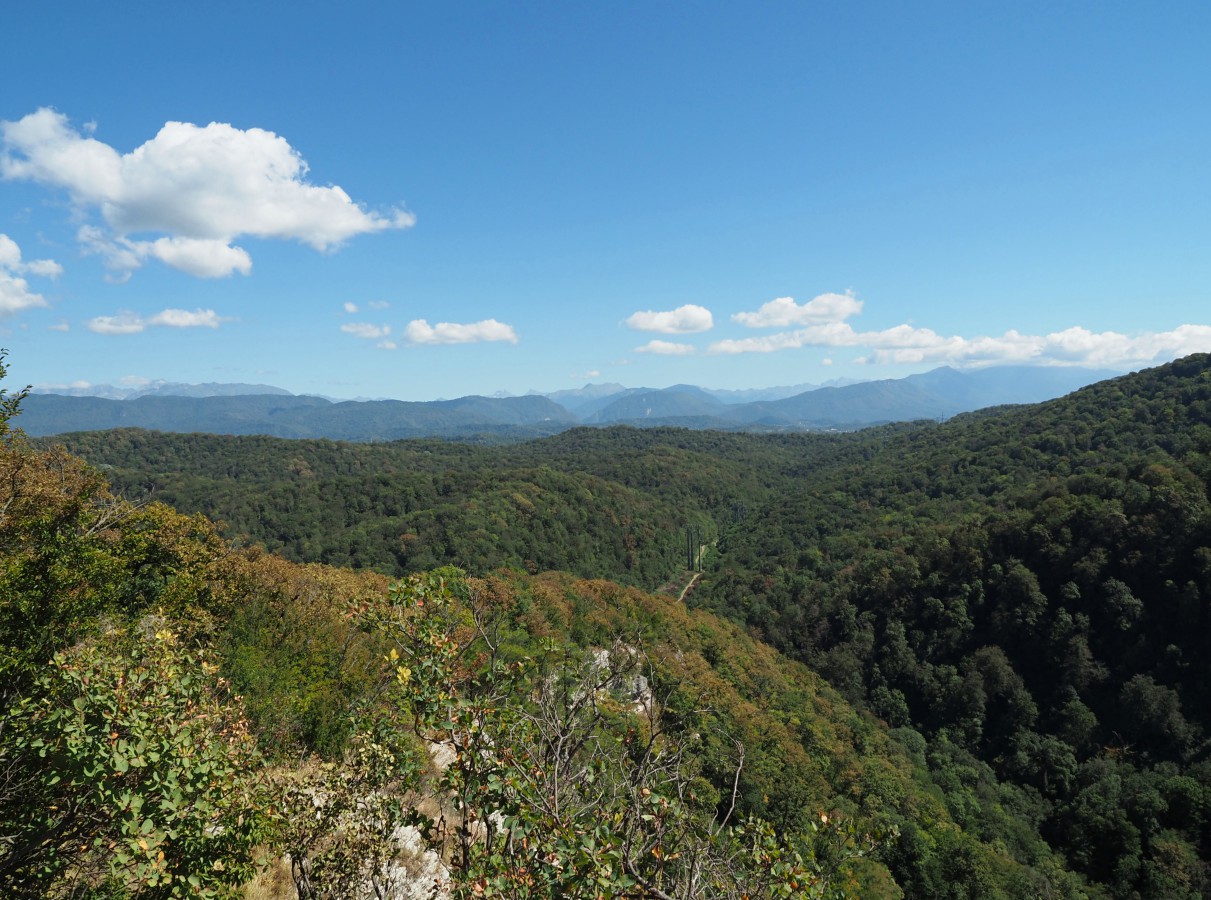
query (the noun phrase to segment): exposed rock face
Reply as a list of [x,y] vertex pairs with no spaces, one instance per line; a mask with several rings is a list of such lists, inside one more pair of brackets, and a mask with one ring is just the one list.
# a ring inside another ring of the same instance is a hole
[[450,882],[448,869],[437,853],[425,847],[420,832],[414,827],[407,826],[396,829],[393,836],[400,849],[396,864],[388,868],[383,886],[388,889],[382,894],[377,894],[373,885],[368,885],[364,897],[378,900],[402,900],[447,900],[450,896]]

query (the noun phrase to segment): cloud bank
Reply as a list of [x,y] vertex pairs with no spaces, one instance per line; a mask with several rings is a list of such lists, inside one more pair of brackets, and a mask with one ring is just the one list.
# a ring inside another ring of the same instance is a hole
[[16,121],[0,121],[0,177],[32,181],[66,191],[79,212],[97,211],[104,226],[84,225],[77,236],[85,250],[101,255],[110,269],[124,278],[151,258],[192,275],[211,278],[252,271],[250,253],[233,243],[241,237],[294,240],[321,251],[331,250],[356,235],[412,226],[415,217],[401,209],[373,212],[356,203],[338,186],[317,186],[306,181],[308,165],[283,137],[259,128],[243,130],[222,122],[201,126],[168,121],[152,139],[126,154],[73,128],[65,115],[44,107]]
[[1200,352],[1211,352],[1211,325],[1183,324],[1169,331],[1127,335],[1112,331],[1096,332],[1077,326],[1044,335],[1028,335],[1012,329],[999,336],[944,336],[931,329],[904,324],[881,330],[857,331],[845,320],[861,312],[862,303],[848,294],[823,294],[800,306],[788,297],[770,301],[754,312],[734,314],[733,320],[751,327],[783,326],[803,323],[806,327],[759,337],[715,341],[707,350],[712,354],[769,353],[806,347],[831,348],[856,348],[862,353],[855,362],[873,364],[953,364],[974,367],[1005,364],[1074,365],[1123,368]]
[[634,313],[625,320],[626,325],[635,330],[674,334],[700,333],[709,330],[713,327],[713,318],[711,312],[702,306],[691,304],[686,304],[674,310],[661,312],[648,310]]

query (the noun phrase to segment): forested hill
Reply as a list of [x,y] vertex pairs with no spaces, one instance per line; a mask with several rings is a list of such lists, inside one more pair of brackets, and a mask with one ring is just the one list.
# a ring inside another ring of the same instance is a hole
[[854,438],[850,437],[758,436],[661,429],[575,429],[544,441],[501,447],[483,447],[434,441],[412,441],[373,445],[205,435],[174,435],[128,430],[71,435],[55,438],[96,465],[129,497],[152,496],[183,510],[201,512],[227,523],[229,534],[248,537],[291,559],[379,569],[388,574],[420,571],[451,562],[482,573],[503,565],[535,571],[556,570],[654,588],[680,575],[685,566],[685,530],[691,525],[712,541],[721,525],[789,483],[806,461]]
[[1211,356],[1196,357],[1090,386],[1057,401],[840,435],[748,435],[672,430],[579,430],[505,449],[412,442],[377,447],[123,432],[70,436],[67,443],[135,496],[147,493],[228,521],[230,530],[303,559],[328,559],[400,572],[452,561],[482,573],[498,565],[601,575],[650,588],[675,584],[685,565],[687,525],[709,545],[707,572],[688,602],[716,610],[824,673],[849,699],[869,705],[927,760],[957,821],[1028,863],[1052,847],[1110,897],[1193,897],[1211,893],[1211,769],[1207,744],[1211,722]]
[[871,436],[867,445],[850,447],[723,536],[698,601],[748,624],[754,632],[818,669],[854,701],[866,703],[890,724],[914,729],[925,737],[931,767],[951,796],[951,808],[968,828],[999,831],[1004,812],[1067,854],[1069,863],[1118,897],[1207,896],[1211,827],[1211,645],[1211,358],[1201,356],[1087,388],[1059,401],[998,414],[962,417],[940,428]]

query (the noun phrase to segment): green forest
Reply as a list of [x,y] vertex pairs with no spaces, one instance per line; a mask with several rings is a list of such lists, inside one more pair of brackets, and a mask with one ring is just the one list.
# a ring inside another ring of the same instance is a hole
[[1092,385],[1056,401],[836,434],[747,434],[660,428],[582,428],[514,444],[412,440],[372,444],[119,430],[28,440],[18,431],[21,391],[0,395],[0,667],[3,683],[0,895],[40,897],[339,897],[390,893],[420,857],[403,859],[397,829],[410,828],[441,863],[447,897],[626,897],[1197,898],[1211,894],[1211,356],[1199,356]]

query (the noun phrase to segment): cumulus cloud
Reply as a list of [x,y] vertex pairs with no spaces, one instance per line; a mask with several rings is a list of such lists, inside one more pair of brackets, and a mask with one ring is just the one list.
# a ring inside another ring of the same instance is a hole
[[358,312],[360,307],[355,303],[347,301],[343,303],[343,311],[348,314],[354,314]]
[[635,349],[635,352],[662,355],[689,355],[694,353],[695,349],[692,345],[660,340],[651,340],[646,344]]
[[646,311],[636,312],[625,320],[625,324],[634,330],[649,331],[670,334],[682,334],[703,332],[713,328],[713,318],[711,312],[702,306],[691,304],[687,304],[670,311]]
[[748,327],[756,328],[807,325],[825,322],[842,321],[861,312],[863,303],[847,292],[843,294],[829,293],[822,294],[801,305],[796,304],[792,297],[777,298],[764,304],[756,312],[744,312],[733,315],[732,320]]
[[89,330],[99,334],[112,335],[119,335],[140,333],[152,327],[188,328],[201,327],[217,329],[225,319],[211,309],[199,309],[192,311],[170,308],[146,318],[127,310],[112,316],[98,316],[88,321],[87,326]]
[[348,323],[340,326],[341,331],[362,339],[375,340],[384,338],[390,334],[390,326],[384,325],[376,325],[369,323]]
[[27,281],[0,268],[0,316],[10,315],[23,310],[36,307],[44,307],[48,305],[45,299],[41,294],[31,290]]
[[295,240],[321,251],[331,250],[356,235],[412,226],[415,217],[400,209],[374,212],[353,201],[339,185],[319,186],[306,181],[308,165],[283,137],[259,128],[241,129],[217,121],[204,126],[168,121],[152,139],[126,154],[73,128],[63,114],[44,107],[16,121],[0,121],[0,177],[27,180],[65,190],[80,211],[97,211],[105,227],[86,225],[77,236],[87,250],[101,254],[110,268],[125,275],[152,259],[199,277],[218,277],[251,271],[251,256],[232,242],[241,237]]
[[503,341],[516,344],[518,340],[513,327],[493,319],[484,320],[474,323],[463,324],[440,322],[431,327],[425,319],[417,319],[408,323],[405,330],[406,339],[413,344],[456,344],[492,341]]
[[53,279],[63,272],[62,267],[55,261],[47,259],[24,261],[18,244],[7,235],[0,232],[0,317],[13,314],[31,308],[48,306],[47,302],[41,294],[31,289],[27,280],[21,276],[26,274]]

